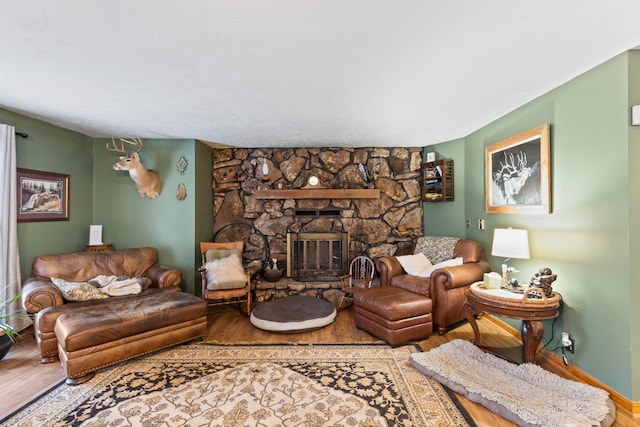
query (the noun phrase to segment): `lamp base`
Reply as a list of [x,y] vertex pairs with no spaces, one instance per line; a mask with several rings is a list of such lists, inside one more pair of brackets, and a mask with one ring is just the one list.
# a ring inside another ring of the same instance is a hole
[[504,264],[502,264],[502,285],[501,283],[502,288],[506,287],[506,286],[508,282],[508,267],[506,263]]
[[519,273],[519,271],[514,269],[515,268],[509,268],[506,263],[502,265],[502,288],[512,288],[509,284],[509,279],[508,275],[512,273]]

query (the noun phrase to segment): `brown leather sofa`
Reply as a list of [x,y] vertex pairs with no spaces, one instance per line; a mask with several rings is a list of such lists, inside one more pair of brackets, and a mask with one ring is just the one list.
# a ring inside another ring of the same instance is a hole
[[[181,291],[182,275],[178,269],[159,264],[156,248],[136,248],[103,252],[84,252],[37,256],[32,263],[32,275],[23,282],[22,302],[26,311],[34,315],[34,333],[41,357],[41,364],[56,360],[58,355],[58,342],[55,332],[56,321],[59,317],[69,313],[92,312],[115,304],[119,305],[152,295]],[[85,282],[100,275],[110,275],[134,277],[145,277],[151,280],[151,285],[137,294],[132,295],[114,296],[105,299],[71,302],[64,299],[61,291],[51,282],[51,278],[58,278],[71,282]]]
[[455,244],[451,258],[463,257],[462,265],[441,268],[434,270],[428,278],[413,276],[407,274],[395,256],[380,258],[376,260],[376,267],[380,276],[380,286],[392,286],[404,289],[408,291],[429,296],[433,302],[432,315],[439,334],[444,334],[449,326],[465,319],[462,308],[465,298],[465,293],[472,283],[483,280],[483,274],[492,270],[487,261],[482,247],[477,241],[471,240],[459,239]]

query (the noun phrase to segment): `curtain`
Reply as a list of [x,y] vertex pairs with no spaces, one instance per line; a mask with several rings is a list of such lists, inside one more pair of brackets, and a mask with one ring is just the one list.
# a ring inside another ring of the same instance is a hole
[[[0,151],[2,155],[0,162],[0,205],[2,209],[0,221],[0,301],[6,301],[21,293],[21,281],[17,231],[17,196],[16,173],[16,150],[15,127],[7,125],[0,124]],[[16,318],[10,318],[5,321],[17,331],[22,330],[30,324],[28,320]],[[23,309],[19,300],[4,309],[3,315],[11,315]]]

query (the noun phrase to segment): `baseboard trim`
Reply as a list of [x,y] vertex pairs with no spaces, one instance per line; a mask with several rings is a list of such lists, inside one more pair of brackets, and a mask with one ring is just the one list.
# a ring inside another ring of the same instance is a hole
[[[640,402],[630,400],[620,393],[581,370],[572,364],[565,366],[562,360],[562,357],[546,349],[542,349],[538,354],[539,364],[559,375],[565,372],[569,373],[571,378],[589,385],[603,389],[609,393],[612,400],[618,408],[630,412],[634,417],[640,417]],[[510,335],[511,335],[521,340],[521,333],[510,325],[493,315],[486,314],[483,316]]]

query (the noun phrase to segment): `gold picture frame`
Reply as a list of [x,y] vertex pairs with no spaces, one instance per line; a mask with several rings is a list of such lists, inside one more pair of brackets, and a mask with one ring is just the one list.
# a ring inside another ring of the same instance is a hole
[[69,221],[69,175],[42,171],[17,168],[17,222],[54,221]]
[[485,152],[485,205],[487,213],[524,214],[549,214],[551,210],[550,177],[550,124],[546,123],[486,147]]

